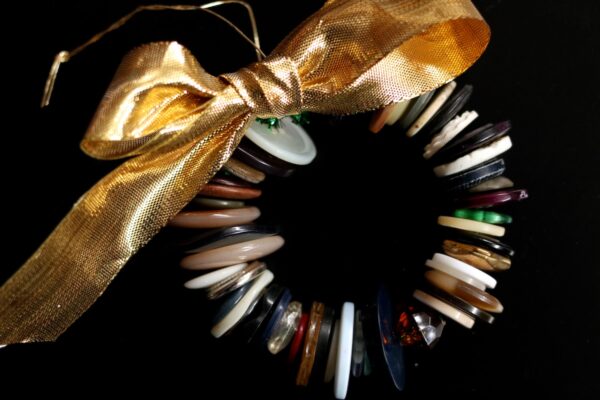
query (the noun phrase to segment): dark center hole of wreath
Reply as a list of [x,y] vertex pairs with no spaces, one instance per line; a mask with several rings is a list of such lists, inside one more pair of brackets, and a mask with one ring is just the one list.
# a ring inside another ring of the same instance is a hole
[[258,204],[262,211],[261,222],[280,226],[286,243],[281,250],[267,258],[267,263],[274,272],[276,282],[289,287],[296,298],[305,302],[319,300],[333,305],[345,300],[364,301],[371,300],[377,285],[382,282],[387,284],[395,291],[407,292],[413,289],[421,272],[420,267],[430,251],[437,213],[435,207],[437,194],[430,170],[425,164],[418,149],[414,147],[399,128],[388,128],[376,135],[367,130],[369,115],[360,115],[333,122],[329,118],[314,116],[307,130],[317,145],[318,156],[311,165],[299,168],[292,177],[285,179],[269,178],[263,185],[263,195]]

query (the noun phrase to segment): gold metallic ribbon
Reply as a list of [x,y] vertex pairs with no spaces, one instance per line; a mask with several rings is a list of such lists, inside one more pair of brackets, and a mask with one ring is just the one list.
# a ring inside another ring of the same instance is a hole
[[93,157],[104,159],[131,157],[99,182],[84,195],[30,259],[0,289],[0,344],[54,340],[85,312],[105,290],[126,262],[194,197],[229,158],[241,139],[249,122],[256,117],[280,117],[305,111],[334,114],[350,114],[374,109],[410,98],[440,86],[463,72],[481,55],[489,40],[490,29],[469,0],[330,0],[321,9],[290,33],[266,59],[235,72],[217,77],[207,74],[188,50],[173,42],[153,43],[139,47],[126,56],[99,107],[81,145],[83,151]]

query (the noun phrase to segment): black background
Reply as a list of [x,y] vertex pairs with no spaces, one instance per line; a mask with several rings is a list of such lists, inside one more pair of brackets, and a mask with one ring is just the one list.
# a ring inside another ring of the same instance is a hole
[[[597,364],[600,354],[600,265],[596,252],[600,243],[600,135],[598,21],[600,9],[596,1],[476,1],[493,32],[492,42],[481,60],[458,81],[476,85],[471,107],[480,111],[480,122],[512,119],[514,148],[507,156],[508,176],[531,191],[531,199],[508,210],[516,219],[506,238],[517,250],[513,268],[500,276],[496,293],[507,309],[492,328],[479,324],[471,332],[449,323],[439,346],[428,356],[412,361],[405,399],[427,394],[476,394],[494,397],[522,393],[588,396],[600,393]],[[51,107],[40,111],[38,104],[53,55],[62,48],[73,48],[141,2],[50,2],[40,6],[23,3],[4,6],[2,144],[4,246],[0,282],[9,277],[31,254],[84,191],[117,164],[87,159],[76,146],[122,56],[134,45],[155,40],[177,40],[190,48],[208,71],[216,75],[252,62],[253,51],[216,19],[199,13],[164,13],[143,15],[62,67]],[[377,136],[367,132],[368,115],[335,122],[315,116],[309,129],[320,151],[317,160],[288,180],[271,179],[263,185],[267,195],[257,203],[263,209],[263,221],[281,224],[287,243],[269,262],[279,282],[286,284],[307,307],[315,298],[337,306],[345,299],[369,300],[376,282],[382,279],[406,298],[423,273],[422,263],[438,246],[434,225],[436,214],[444,210],[429,171],[402,132],[388,128]],[[41,390],[48,394],[134,394],[164,393],[176,397],[254,396],[261,397],[331,397],[331,389],[296,391],[284,363],[228,341],[216,341],[209,336],[210,310],[200,293],[186,292],[180,284],[189,276],[180,271],[166,231],[134,258],[100,299],[57,343],[16,346],[0,350],[3,399],[14,386],[26,394]],[[254,2],[264,50],[268,53],[287,32],[321,5],[319,1]],[[397,394],[386,384],[372,378],[351,382],[350,398],[390,398]],[[247,21],[235,6],[219,10],[247,29]]]

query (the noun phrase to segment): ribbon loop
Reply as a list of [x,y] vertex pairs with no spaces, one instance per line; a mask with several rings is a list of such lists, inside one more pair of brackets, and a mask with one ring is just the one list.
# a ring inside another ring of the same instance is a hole
[[221,77],[228,81],[236,90],[253,113],[259,117],[280,117],[300,113],[302,109],[302,87],[296,64],[290,58],[283,56],[274,56],[244,68],[237,72],[222,75]]

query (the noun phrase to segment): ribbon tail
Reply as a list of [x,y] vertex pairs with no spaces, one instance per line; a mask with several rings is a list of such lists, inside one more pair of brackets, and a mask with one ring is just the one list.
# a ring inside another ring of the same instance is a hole
[[82,197],[41,246],[29,259],[0,289],[0,346],[17,343],[54,341],[89,308],[104,291],[129,259],[155,235],[178,212],[184,207],[226,162],[240,141],[251,115],[246,111],[220,129],[207,132],[186,144],[162,153],[150,152],[127,161],[102,179]]

